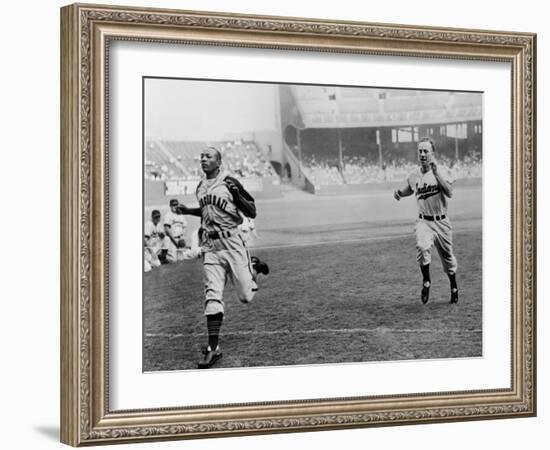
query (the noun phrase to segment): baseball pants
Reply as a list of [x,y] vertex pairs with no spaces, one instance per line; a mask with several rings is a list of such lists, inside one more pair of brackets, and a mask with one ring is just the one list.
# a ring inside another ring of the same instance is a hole
[[158,257],[158,253],[160,252],[160,248],[149,247],[145,247],[144,252],[144,257],[146,262],[152,267],[158,267],[162,264],[161,263]]
[[449,219],[445,218],[446,219],[430,221],[423,219],[418,219],[415,228],[416,241],[417,259],[420,265],[426,265],[431,263],[431,249],[434,244],[438,252],[445,272],[450,275],[456,273],[457,267],[457,261],[453,253],[452,240],[452,229]]
[[217,246],[224,248],[205,252],[203,261],[205,288],[205,315],[224,313],[224,304],[223,297],[225,285],[229,281],[234,286],[238,299],[243,303],[250,303],[258,290],[248,252],[240,236],[238,235],[225,239],[220,239]]

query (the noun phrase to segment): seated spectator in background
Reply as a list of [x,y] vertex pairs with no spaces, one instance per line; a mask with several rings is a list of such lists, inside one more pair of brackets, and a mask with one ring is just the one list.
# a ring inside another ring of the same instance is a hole
[[151,221],[146,222],[144,230],[144,248],[145,270],[146,272],[150,271],[152,267],[157,267],[161,265],[160,255],[163,247],[163,243],[165,236],[164,229],[160,222],[161,215],[159,210],[153,210],[151,216]]
[[164,218],[164,230],[166,235],[165,242],[165,247],[167,250],[166,258],[168,262],[176,262],[178,259],[178,250],[186,247],[185,239],[184,239],[187,226],[187,222],[184,215],[178,213],[178,205],[179,203],[177,199],[171,199],[169,203],[170,209],[166,214]]

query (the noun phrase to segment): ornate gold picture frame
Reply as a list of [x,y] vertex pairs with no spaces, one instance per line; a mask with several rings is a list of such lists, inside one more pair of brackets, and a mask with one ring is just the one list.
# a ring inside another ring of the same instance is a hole
[[[441,28],[247,15],[75,4],[61,9],[61,416],[61,441],[74,446],[170,439],[192,439],[196,438],[484,419],[535,416],[536,410],[536,34]],[[510,65],[511,118],[498,126],[511,131],[511,149],[501,149],[505,157],[511,156],[511,183],[504,186],[510,193],[511,281],[510,318],[509,386],[469,390],[414,392],[384,395],[326,396],[322,398],[242,401],[220,404],[171,406],[160,404],[152,408],[112,409],[110,379],[110,332],[116,324],[110,322],[109,290],[113,275],[110,271],[110,213],[109,192],[116,172],[111,171],[109,98],[112,94],[109,73],[111,44],[123,41],[153,43],[164,45],[204,45],[222,48],[262,49],[273,52],[282,51],[384,56],[471,62],[502,62]]]

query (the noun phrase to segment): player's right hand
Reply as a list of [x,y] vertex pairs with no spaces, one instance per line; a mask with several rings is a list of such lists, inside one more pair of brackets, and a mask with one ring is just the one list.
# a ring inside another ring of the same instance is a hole
[[401,198],[401,194],[400,196],[399,190],[395,190],[393,194],[394,197],[398,202]]

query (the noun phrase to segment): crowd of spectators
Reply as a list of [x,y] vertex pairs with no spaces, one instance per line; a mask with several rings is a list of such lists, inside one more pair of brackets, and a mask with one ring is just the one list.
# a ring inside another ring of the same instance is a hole
[[[156,150],[155,143],[150,143],[147,147],[144,179],[164,181],[173,178],[199,178],[203,175],[200,166],[200,150],[207,145],[198,145],[180,146],[179,149],[187,149],[192,155],[181,155],[167,157]],[[274,176],[275,172],[270,162],[266,159],[261,151],[254,143],[241,140],[225,141],[213,144],[220,150],[224,169],[237,178]],[[185,166],[186,175],[182,173],[181,166],[188,161],[193,161],[191,167]],[[174,144],[164,146],[170,151]]]
[[171,171],[167,164],[161,164],[156,161],[152,160],[145,160],[145,171],[144,176],[146,180],[160,181],[164,181],[169,178],[173,177],[175,174],[173,168]]
[[[273,176],[275,173],[270,162],[266,160],[260,149],[252,142],[238,140],[236,141],[226,141],[217,146],[222,156],[222,160],[223,168],[229,172],[233,176],[240,178]],[[196,155],[194,160],[198,163],[195,169],[197,175],[200,175],[200,166],[199,168],[200,155]]]
[[482,176],[482,162],[480,153],[475,152],[465,156],[463,160],[453,161],[449,161],[448,166],[456,179],[465,178],[476,178]]
[[319,160],[316,159],[315,155],[310,155],[312,156],[302,158],[302,166],[306,175],[314,185],[327,185],[342,184],[343,182],[339,167],[338,159],[334,158],[331,159],[327,158]]
[[[302,166],[305,173],[314,185],[361,184],[400,181],[404,180],[419,164],[402,158],[389,160],[381,165],[377,162],[373,162],[362,156],[343,156],[342,161],[337,158],[320,158],[313,155],[304,155],[302,159]],[[470,153],[461,160],[455,161],[442,155],[438,156],[438,163],[448,167],[455,179],[482,177],[482,162],[480,153]]]
[[[341,161],[336,157],[321,157],[314,155],[302,155],[302,168],[312,183],[316,185],[357,184],[378,183],[388,181],[402,181],[418,164],[400,157],[391,159],[381,164],[361,156],[343,156]],[[224,168],[233,176],[239,178],[275,176],[275,172],[272,165],[265,157],[259,148],[251,141],[236,140],[219,142],[214,145],[221,151]],[[145,179],[163,181],[175,178],[199,178],[203,175],[200,166],[200,150],[203,146],[187,146],[192,154],[182,160],[182,155],[168,156],[157,149],[154,143],[150,143],[147,148],[145,164]],[[455,179],[482,177],[482,166],[481,153],[473,151],[457,161],[440,154],[437,159],[439,163],[449,168]],[[185,161],[185,175],[180,169]]]

